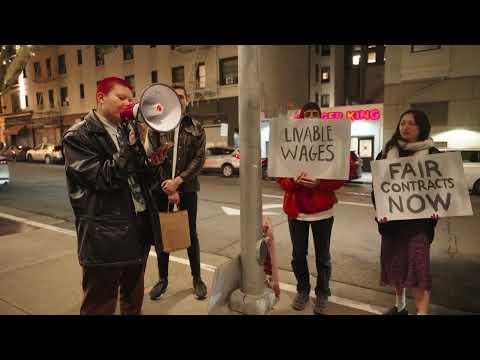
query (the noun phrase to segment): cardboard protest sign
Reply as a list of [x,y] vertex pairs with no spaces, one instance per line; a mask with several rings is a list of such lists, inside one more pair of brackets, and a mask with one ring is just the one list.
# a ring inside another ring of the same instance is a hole
[[433,214],[437,214],[441,217],[466,216],[473,215],[471,203],[465,180],[461,154],[452,152],[422,156],[413,156],[394,159],[372,161],[372,176],[376,207],[376,216],[380,219],[385,217],[389,220],[398,220],[424,218],[430,218]]
[[306,172],[309,178],[333,179],[349,179],[349,159],[351,123],[347,120],[337,120],[309,119],[294,120],[286,117],[271,120],[268,165],[268,176],[273,177],[297,177],[302,171]]

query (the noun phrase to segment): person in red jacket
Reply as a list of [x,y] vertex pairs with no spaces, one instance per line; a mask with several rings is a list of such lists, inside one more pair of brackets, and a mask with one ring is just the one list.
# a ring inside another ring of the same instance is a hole
[[[300,311],[304,310],[309,300],[310,282],[307,260],[309,229],[311,226],[313,235],[316,261],[317,281],[315,290],[316,298],[313,311],[315,315],[325,314],[328,298],[331,294],[329,284],[331,273],[330,240],[334,219],[334,213],[333,209],[337,199],[334,191],[343,186],[345,181],[339,180],[309,179],[307,172],[303,172],[296,178],[278,178],[277,182],[285,192],[284,197],[283,210],[287,214],[293,249],[292,256],[292,268],[297,281],[297,294],[292,304],[293,309]],[[295,117],[298,119],[319,118],[321,113],[317,103],[307,103]]]

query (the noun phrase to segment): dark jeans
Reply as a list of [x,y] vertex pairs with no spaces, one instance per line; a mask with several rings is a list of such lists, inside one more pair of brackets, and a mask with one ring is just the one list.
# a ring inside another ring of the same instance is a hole
[[[188,192],[184,193],[179,193],[180,199],[179,210],[187,210],[188,214],[190,233],[191,246],[187,250],[190,263],[191,273],[193,277],[200,277],[200,256],[199,241],[196,228],[197,208],[198,197],[196,192]],[[168,279],[169,253],[163,252],[164,251],[159,252],[156,248],[159,273],[159,277],[162,279]],[[163,212],[167,211],[168,201],[168,197],[162,194],[157,199],[158,207],[159,211]]]
[[310,286],[309,271],[307,262],[308,246],[309,228],[311,225],[314,241],[317,275],[317,282],[315,290],[316,295],[327,297],[331,295],[329,284],[331,273],[330,242],[331,232],[334,220],[333,217],[327,219],[310,222],[293,219],[288,219],[290,232],[293,248],[291,265],[297,280],[297,292],[310,293]]
[[[136,315],[141,314],[144,294],[144,278],[145,268],[150,246],[145,246],[145,257],[143,263],[139,264],[116,266],[86,266],[82,267],[83,278],[82,279],[82,285],[84,296],[80,311],[80,315],[112,315],[115,313],[119,291],[120,289],[120,310],[122,315]],[[145,239],[146,244],[150,244],[152,236],[150,222],[146,214],[137,216],[135,226],[141,234],[142,239]]]

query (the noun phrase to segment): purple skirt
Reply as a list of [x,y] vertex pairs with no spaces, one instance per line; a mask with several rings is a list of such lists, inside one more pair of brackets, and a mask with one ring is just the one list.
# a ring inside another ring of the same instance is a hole
[[418,288],[431,291],[432,281],[430,267],[430,242],[426,232],[421,231],[413,234],[404,234],[400,233],[393,235],[386,235],[382,236],[381,245],[381,286],[387,286],[407,288]]

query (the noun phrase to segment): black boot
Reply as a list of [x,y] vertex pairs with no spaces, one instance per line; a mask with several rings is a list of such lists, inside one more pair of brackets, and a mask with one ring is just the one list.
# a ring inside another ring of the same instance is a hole
[[168,286],[168,280],[166,279],[160,279],[158,283],[151,289],[150,294],[150,298],[153,300],[157,300],[166,290]]
[[205,284],[200,277],[194,277],[193,280],[193,284],[194,292],[196,296],[199,300],[205,299],[207,295],[207,289]]

